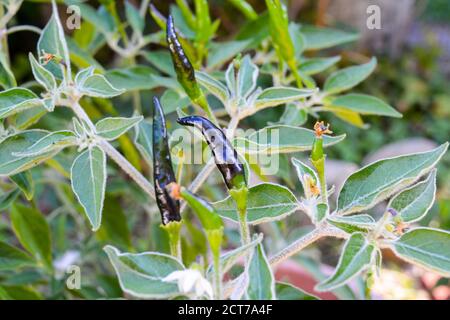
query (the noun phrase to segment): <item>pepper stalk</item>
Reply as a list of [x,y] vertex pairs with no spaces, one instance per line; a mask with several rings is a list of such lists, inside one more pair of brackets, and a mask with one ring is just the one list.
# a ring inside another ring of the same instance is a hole
[[323,134],[329,134],[333,132],[329,128],[329,124],[325,125],[323,121],[317,122],[314,126],[315,134],[316,134],[312,149],[311,155],[310,159],[318,174],[319,181],[321,190],[321,199],[322,203],[328,204],[327,187],[325,175],[325,160],[326,156],[323,151]]

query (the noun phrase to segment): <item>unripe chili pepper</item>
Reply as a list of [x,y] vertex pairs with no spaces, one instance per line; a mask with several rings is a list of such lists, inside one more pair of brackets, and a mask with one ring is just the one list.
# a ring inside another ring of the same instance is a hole
[[162,219],[162,224],[165,225],[173,221],[181,221],[180,210],[180,204],[178,199],[172,195],[172,189],[177,186],[175,176],[172,165],[170,151],[168,144],[168,137],[163,110],[157,97],[153,97],[154,108],[153,115],[153,153],[154,185],[156,197],[156,201],[160,211]]
[[236,151],[226,137],[225,133],[219,128],[206,118],[199,116],[189,116],[177,119],[178,123],[185,126],[193,126],[201,131],[211,150],[217,166],[223,177],[228,189],[239,189],[246,186],[246,181],[244,168],[243,164],[239,161],[238,156]]
[[167,20],[166,35],[167,41],[178,80],[184,89],[187,95],[195,102],[203,96],[195,77],[195,73],[194,69],[185,52],[179,40],[174,26],[173,18],[170,14]]

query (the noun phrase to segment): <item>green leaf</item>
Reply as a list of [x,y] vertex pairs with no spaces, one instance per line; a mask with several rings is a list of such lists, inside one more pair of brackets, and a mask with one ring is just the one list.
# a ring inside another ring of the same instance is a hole
[[403,220],[404,222],[411,223],[421,220],[431,208],[435,200],[436,186],[436,168],[429,175],[426,180],[422,181],[411,187],[406,189],[391,199],[388,205],[388,208],[394,208]]
[[113,86],[118,88],[122,88],[128,91],[137,90],[149,90],[157,87],[180,88],[176,80],[171,78],[167,78],[156,75],[152,69],[146,66],[141,66],[137,65],[137,66],[130,67],[125,69],[117,69],[108,71],[105,76],[110,82]]
[[254,104],[254,108],[250,114],[254,113],[265,108],[271,107],[295,101],[311,96],[316,90],[304,89],[300,89],[288,87],[273,87],[265,89],[258,95]]
[[127,218],[118,199],[110,196],[107,196],[104,203],[104,207],[101,227],[99,229],[95,235],[102,241],[121,247],[119,248],[128,249],[132,247],[130,229],[129,231],[128,225]]
[[413,229],[404,234],[398,239],[390,243],[391,248],[397,256],[411,263],[416,264],[427,269],[440,274],[446,277],[450,277],[450,233],[447,231],[429,228],[416,228],[418,229]]
[[303,108],[294,103],[288,103],[285,107],[284,111],[279,120],[277,123],[268,123],[271,124],[279,124],[293,126],[295,127],[304,125],[306,123],[308,115],[306,108]]
[[40,262],[48,268],[52,269],[51,241],[50,236],[50,228],[45,218],[40,212],[35,209],[18,204],[17,204],[12,207],[10,216],[13,230],[22,246],[36,258]]
[[59,151],[68,146],[72,146],[77,144],[76,136],[72,131],[65,130],[59,131],[51,132],[43,137],[27,148],[20,152],[13,153],[17,156],[22,157],[38,156],[40,155]]
[[[238,263],[241,258],[245,257],[251,253],[254,249],[256,245],[260,244],[263,238],[263,234],[260,234],[250,242],[226,253],[220,256],[220,260],[221,272],[224,274],[230,270],[236,263]],[[208,270],[208,274],[211,274],[212,270],[213,270],[213,266],[211,265]]]
[[247,298],[250,300],[276,300],[275,285],[275,280],[270,265],[263,248],[262,244],[258,244],[255,250],[249,263],[248,270],[249,276],[249,283],[246,292]]
[[81,70],[75,79],[77,88],[82,94],[94,97],[106,98],[110,98],[122,94],[125,90],[116,88],[102,75],[97,74],[93,74],[93,67],[89,67],[88,69]]
[[295,56],[296,59],[300,58],[301,55],[305,48],[305,39],[301,33],[300,30],[300,25],[296,23],[292,22],[289,25],[288,30],[293,43],[294,48]]
[[78,200],[84,208],[86,215],[92,226],[93,231],[97,231],[101,224],[102,211],[104,202],[106,182],[107,175],[106,170],[106,157],[103,151],[98,147],[92,147],[94,148],[87,149],[76,158],[71,168],[71,182],[72,188]]
[[154,67],[158,69],[160,71],[166,74],[171,76],[175,76],[175,72],[171,58],[170,52],[167,50],[161,50],[157,51],[144,51],[142,54],[145,59]]
[[15,79],[14,75],[10,69],[10,68],[3,52],[0,52],[0,84],[4,89],[8,89],[17,86],[17,83]]
[[206,89],[212,94],[220,100],[224,106],[226,106],[230,98],[230,94],[226,86],[221,82],[215,79],[207,74],[203,72],[198,71],[195,73],[197,81]]
[[326,80],[324,85],[324,89],[325,93],[329,95],[338,93],[349,89],[357,85],[368,77],[374,70],[377,64],[377,60],[373,57],[368,63],[355,66],[348,67],[337,71],[331,74]]
[[311,197],[313,195],[307,194],[310,189],[310,185],[307,179],[306,175],[310,177],[318,188],[320,189],[320,182],[316,172],[310,167],[299,160],[295,158],[292,158],[291,161],[294,166],[296,170],[297,175],[301,183],[307,199]]
[[1,286],[0,287],[0,300],[42,300],[43,298],[41,294],[33,288],[28,286],[9,286],[3,285]]
[[335,64],[340,61],[341,57],[339,56],[332,56],[334,57],[324,58],[313,58],[307,59],[303,61],[300,63],[299,72],[306,75],[313,75],[321,72],[329,68]]
[[143,31],[145,26],[145,22],[143,18],[141,17],[139,12],[135,7],[134,5],[130,4],[130,2],[126,0],[125,5],[125,9],[126,17],[128,22],[131,26],[134,32],[139,33],[137,34],[142,34]]
[[338,197],[337,206],[338,214],[343,215],[368,209],[402,189],[413,183],[419,178],[427,173],[432,169],[447,150],[448,142],[437,148],[427,152],[400,156],[392,158],[380,160],[365,167],[352,174],[346,181]]
[[178,286],[173,283],[163,282],[162,279],[174,271],[184,270],[184,266],[174,257],[156,252],[146,252],[138,254],[126,253],[121,253],[115,248],[111,246],[107,246],[103,248],[107,254],[117,274],[122,290],[131,295],[136,297],[150,299],[158,299],[171,298],[179,295]]
[[15,200],[18,196],[20,194],[20,190],[21,189],[17,188],[6,192],[0,195],[0,211],[7,209]]
[[30,63],[34,77],[47,91],[53,91],[56,87],[57,86],[55,78],[52,73],[43,67],[34,57],[32,53],[29,53],[29,57]]
[[[237,148],[237,149],[249,154],[264,153],[287,153],[311,150],[315,137],[314,131],[305,128],[282,125],[275,125],[266,127],[251,134],[247,137],[234,139],[234,144]],[[330,136],[324,135],[324,147],[331,146],[341,141],[345,138],[345,134],[338,136]]]
[[242,40],[240,41],[214,42],[210,46],[207,63],[209,69],[215,68],[220,66],[234,57],[238,54],[242,52],[248,47],[252,40]]
[[287,283],[280,282],[276,282],[275,288],[276,292],[276,296],[278,300],[320,300],[315,296],[311,295],[296,287],[291,284]]
[[43,105],[41,100],[36,94],[29,90],[25,88],[21,88],[17,87],[0,92],[0,119],[2,119],[27,109]]
[[234,96],[246,99],[254,90],[256,87],[256,83],[259,71],[257,66],[251,61],[250,55],[246,55],[240,62],[240,67],[237,76],[236,91]]
[[95,126],[97,134],[107,140],[115,140],[120,136],[139,123],[143,119],[142,115],[129,118],[119,117],[112,117],[104,118],[96,123]]
[[329,28],[324,28],[312,26],[301,26],[301,32],[305,38],[306,46],[306,50],[318,50],[326,48],[357,40],[359,36],[357,33],[351,33]]
[[[249,188],[247,204],[247,220],[249,224],[257,224],[282,219],[295,211],[298,207],[297,199],[288,188],[280,185],[269,183],[262,183]],[[237,210],[235,201],[230,197],[213,204],[218,213],[224,218],[238,222],[238,217]]]
[[10,176],[21,172],[33,167],[54,156],[59,150],[54,151],[34,156],[17,156],[17,153],[27,149],[49,133],[48,131],[35,129],[25,131],[9,136],[0,142],[0,176]]
[[160,101],[163,107],[164,114],[168,114],[172,112],[176,111],[177,108],[183,108],[181,109],[188,107],[191,103],[190,98],[184,94],[181,94],[176,91],[172,89],[166,89],[161,97]]
[[348,233],[361,232],[365,233],[369,230],[373,230],[376,226],[376,222],[370,215],[364,214],[359,214],[357,215],[345,216],[341,216],[333,215],[328,217],[327,220],[329,223],[339,228]]
[[360,114],[365,115],[375,115],[395,117],[400,118],[403,116],[392,107],[383,101],[375,97],[363,94],[349,94],[341,96],[332,99],[328,104],[334,106],[344,109],[354,111]]
[[330,291],[345,284],[366,269],[372,262],[375,250],[375,246],[367,241],[363,234],[359,233],[354,233],[347,241],[345,245],[334,274],[320,283],[315,288],[316,291]]
[[32,266],[34,264],[34,260],[25,252],[4,242],[0,241],[0,270],[15,270],[17,273],[17,269],[28,266]]
[[34,184],[31,173],[30,171],[25,171],[12,176],[10,176],[10,178],[19,188],[24,194],[27,199],[27,200],[31,200],[33,198],[34,192]]
[[[63,28],[60,21],[57,10],[55,5],[53,8],[53,12],[52,16],[43,30],[38,41],[37,47],[39,55],[46,53],[52,54],[63,60],[65,64],[70,64],[69,53],[67,49],[67,42],[66,44]],[[51,72],[56,78],[63,79],[62,66],[56,62],[53,59],[45,65],[45,69]]]
[[15,116],[15,127],[20,130],[24,130],[28,128],[34,124],[38,121],[46,114],[47,114],[48,110],[44,105],[40,105],[42,106],[35,107],[25,110],[21,112]]
[[149,165],[152,165],[153,161],[152,150],[152,124],[147,121],[143,120],[135,127],[135,135],[134,142],[137,148]]

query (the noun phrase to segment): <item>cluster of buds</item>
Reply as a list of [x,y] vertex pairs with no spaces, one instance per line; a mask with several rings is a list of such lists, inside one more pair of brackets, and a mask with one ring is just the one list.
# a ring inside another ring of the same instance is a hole
[[409,225],[403,221],[402,217],[398,214],[398,212],[392,208],[390,208],[387,210],[392,216],[392,223],[389,223],[385,225],[386,230],[398,236],[400,236],[409,230]]

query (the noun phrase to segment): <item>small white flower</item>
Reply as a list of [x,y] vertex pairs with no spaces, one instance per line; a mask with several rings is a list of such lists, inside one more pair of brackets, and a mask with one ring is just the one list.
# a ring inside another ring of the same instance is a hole
[[197,270],[189,269],[179,271],[175,271],[169,274],[169,275],[162,279],[162,281],[167,282],[177,282],[180,292],[187,294],[194,294],[197,298],[205,295],[211,299],[213,295],[213,291],[210,282],[203,277],[201,273]]

